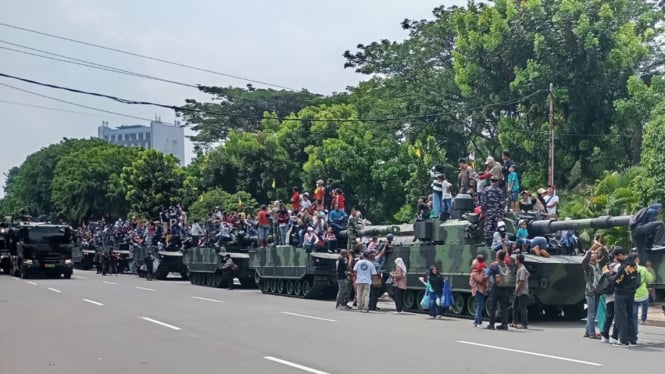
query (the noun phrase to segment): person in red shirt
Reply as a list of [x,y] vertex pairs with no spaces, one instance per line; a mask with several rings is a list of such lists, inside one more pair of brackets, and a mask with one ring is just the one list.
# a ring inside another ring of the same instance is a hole
[[343,211],[345,210],[345,199],[341,189],[339,188],[338,188],[334,190],[333,205],[336,208],[338,208]]
[[326,190],[324,186],[324,184],[323,180],[318,180],[316,183],[316,188],[314,192],[314,199],[317,205],[323,203]]
[[262,205],[261,208],[257,214],[258,228],[258,239],[262,247],[266,247],[268,242],[268,237],[270,225],[269,215],[268,210],[266,205]]
[[297,187],[293,187],[293,193],[291,199],[292,209],[295,215],[300,209],[300,189]]

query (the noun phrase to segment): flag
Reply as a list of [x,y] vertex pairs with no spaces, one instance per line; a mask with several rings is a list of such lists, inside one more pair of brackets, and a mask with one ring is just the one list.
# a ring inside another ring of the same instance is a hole
[[415,153],[418,158],[421,158],[422,156],[421,148],[419,147],[417,148]]
[[238,206],[241,207],[242,205],[242,201],[240,195],[238,198]]
[[199,200],[201,202],[205,201],[204,200],[204,196],[202,195],[200,195]]
[[272,185],[273,190],[276,186],[276,182],[275,179],[273,179],[272,184]]

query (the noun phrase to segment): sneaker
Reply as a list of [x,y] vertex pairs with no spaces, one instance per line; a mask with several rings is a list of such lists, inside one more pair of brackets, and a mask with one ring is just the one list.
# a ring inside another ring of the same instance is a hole
[[495,330],[495,327],[492,325],[488,325],[486,328],[486,329],[491,330]]
[[588,332],[584,332],[586,333],[582,336],[585,338],[588,338],[590,336]]
[[478,327],[478,324],[477,323],[473,323],[473,327]]
[[395,311],[394,314],[399,315],[403,314],[403,312],[397,311]]
[[611,337],[609,339],[609,343],[614,345],[615,344],[620,344],[619,340],[615,339]]
[[606,337],[601,337],[601,338],[600,342],[603,343],[608,343],[610,342],[609,339],[605,338]]
[[496,329],[497,330],[508,330],[508,326],[506,325],[499,325],[501,326],[497,326]]
[[646,323],[646,321],[645,320],[641,320],[640,323],[640,325],[645,325]]
[[613,346],[618,347],[626,347],[630,346],[628,344],[624,344],[619,342],[612,344]]

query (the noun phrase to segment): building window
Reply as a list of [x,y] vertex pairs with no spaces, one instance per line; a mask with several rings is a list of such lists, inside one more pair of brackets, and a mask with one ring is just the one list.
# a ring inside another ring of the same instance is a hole
[[150,140],[151,136],[149,135],[152,135],[148,132],[145,133],[145,138],[146,140]]
[[111,135],[111,142],[115,141],[115,135]]
[[138,133],[138,140],[143,140],[143,137],[144,133]]

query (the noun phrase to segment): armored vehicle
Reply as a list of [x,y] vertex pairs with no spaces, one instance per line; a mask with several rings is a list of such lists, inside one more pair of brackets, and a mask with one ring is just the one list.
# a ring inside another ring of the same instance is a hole
[[72,246],[72,259],[75,268],[84,270],[88,270],[92,268],[94,263],[94,258],[97,250],[95,245],[84,242],[82,243],[77,243]]
[[[494,260],[495,254],[484,241],[481,222],[478,216],[470,212],[473,207],[473,199],[468,195],[457,195],[454,202],[455,210],[452,218],[444,222],[437,220],[418,222],[414,225],[413,235],[418,241],[412,242],[413,238],[398,237],[387,259],[387,267],[392,266],[395,257],[401,257],[407,266],[408,288],[404,295],[405,308],[412,310],[420,310],[419,301],[424,295],[424,288],[418,280],[419,276],[424,276],[432,265],[437,265],[441,274],[449,279],[454,298],[454,304],[449,311],[456,315],[473,315],[475,310],[475,298],[471,297],[469,283],[470,267],[473,259],[481,253],[489,264]],[[543,257],[525,253],[525,265],[530,274],[529,282],[530,312],[553,317],[562,316],[568,319],[579,319],[586,315],[584,308],[585,281],[581,262],[583,257],[564,255],[566,251],[559,246],[552,236],[561,230],[572,230],[580,228],[592,228],[597,229],[627,226],[631,216],[611,217],[607,216],[589,219],[556,221],[532,215],[518,217],[510,214],[505,219],[508,237],[513,234],[517,219],[526,219],[530,237],[540,236],[550,237],[548,250],[553,256]]]
[[148,252],[148,251],[152,251],[156,260],[153,264],[155,278],[159,280],[165,280],[169,273],[176,273],[180,274],[183,280],[188,280],[188,275],[187,270],[183,263],[183,250],[177,250],[173,248],[168,248],[168,250],[160,250],[156,247],[150,246],[138,246],[133,249],[131,256],[133,260],[136,273],[141,277],[145,277],[145,272],[142,268],[144,264],[144,259]]
[[223,280],[221,267],[223,266],[222,259],[224,255],[230,255],[237,268],[230,278],[237,278],[243,288],[255,288],[256,286],[254,271],[249,268],[249,250],[256,244],[256,238],[247,235],[241,231],[234,230],[231,234],[231,240],[224,243],[223,247],[216,247],[214,237],[203,238],[201,246],[193,247],[188,248],[184,253],[183,258],[183,263],[187,269],[192,284],[216,287],[222,287]]
[[10,274],[11,268],[11,253],[10,249],[13,245],[13,232],[11,229],[11,219],[8,221],[4,221],[0,222],[0,269],[6,274]]
[[[279,245],[271,247],[252,249],[249,254],[250,260],[250,268],[255,271],[255,279],[263,293],[276,294],[296,297],[313,298],[325,298],[334,296],[337,291],[336,262],[339,256],[335,253],[321,252],[308,253],[304,248],[290,245]],[[360,230],[359,236],[376,236],[399,232],[399,226],[367,226],[364,230]],[[337,234],[338,248],[345,248],[348,237],[345,229]]]
[[33,275],[39,274],[58,277],[62,276],[67,279],[71,278],[73,271],[73,263],[71,257],[73,234],[71,227],[64,225],[57,225],[42,223],[23,223],[13,228],[15,239],[10,249],[11,267],[10,273],[21,278],[27,278]]

